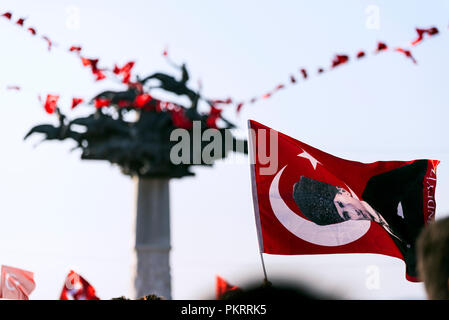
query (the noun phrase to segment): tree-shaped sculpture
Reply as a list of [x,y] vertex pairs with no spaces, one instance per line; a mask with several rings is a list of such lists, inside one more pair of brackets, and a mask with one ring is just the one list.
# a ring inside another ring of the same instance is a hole
[[[117,76],[123,76],[123,83],[127,86],[125,91],[105,91],[97,95],[88,103],[96,108],[90,116],[68,120],[57,105],[58,97],[49,95],[45,103],[46,112],[57,114],[59,125],[44,124],[33,127],[25,137],[38,133],[44,134],[46,140],[59,140],[72,139],[82,151],[81,158],[88,160],[106,160],[119,166],[123,173],[136,178],[137,188],[135,258],[133,295],[137,297],[152,293],[171,298],[169,258],[170,244],[169,215],[169,195],[168,182],[170,178],[179,178],[193,174],[190,170],[191,165],[211,165],[215,159],[225,158],[232,151],[247,153],[246,140],[238,140],[228,131],[235,126],[222,116],[218,104],[230,104],[229,100],[209,100],[187,86],[189,76],[185,65],[179,67],[182,73],[181,80],[164,73],[155,73],[142,79],[137,76],[134,82],[130,81],[130,73],[133,63],[129,63],[121,68],[115,67],[113,71]],[[178,142],[170,138],[175,129],[183,129],[190,134],[189,149],[188,160],[175,164],[171,159],[172,149]],[[174,103],[158,100],[149,93],[155,87],[179,96],[186,96],[192,105],[187,107]],[[208,160],[201,157],[203,151],[210,142],[201,140],[201,136],[207,130],[215,130],[214,139],[220,139],[216,145],[221,148],[210,148],[210,156]],[[201,101],[206,102],[210,109],[208,113],[200,113],[197,106]],[[96,61],[86,59],[86,64],[91,63],[92,70],[98,76]],[[200,135],[194,136],[194,130],[200,130]],[[74,106],[80,101],[74,101]],[[193,161],[199,157],[200,161]]]

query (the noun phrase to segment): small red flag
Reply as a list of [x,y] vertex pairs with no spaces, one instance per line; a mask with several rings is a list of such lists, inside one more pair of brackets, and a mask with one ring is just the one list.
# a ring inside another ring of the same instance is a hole
[[417,64],[417,62],[415,58],[413,56],[410,50],[405,49],[401,48],[397,48],[394,50],[403,54],[408,58],[412,60],[413,63]]
[[174,108],[170,110],[171,115],[174,126],[185,129],[189,130],[193,128],[193,124],[192,120],[189,119],[185,113],[185,109],[184,108],[175,106]]
[[283,84],[278,84],[275,88],[276,91],[280,90],[285,88],[285,85]]
[[98,98],[96,99],[95,99],[94,103],[96,108],[100,108],[109,106],[110,104],[110,100],[103,98]]
[[48,51],[50,51],[52,47],[53,43],[52,42],[47,36],[42,36],[42,37],[47,43],[48,47]]
[[237,113],[240,113],[241,110],[244,105],[244,103],[242,102],[238,104],[236,110]]
[[269,92],[262,95],[263,100],[264,99],[267,99],[271,97],[272,93]]
[[17,20],[16,23],[18,25],[23,26],[25,19],[26,18],[21,18]]
[[240,289],[238,286],[235,286],[230,284],[220,276],[216,275],[216,299],[219,300],[222,298],[225,293],[230,291]]
[[293,84],[297,82],[296,78],[292,75],[290,75],[290,82]]
[[437,160],[383,161],[364,163],[342,159],[329,154],[254,121],[249,120],[252,188],[258,238],[261,253],[284,255],[360,253],[377,253],[399,258],[405,262],[407,280],[417,282],[415,246],[417,237],[426,224],[433,221],[436,208],[435,197]]
[[87,281],[81,276],[72,270],[71,269],[65,280],[63,289],[60,296],[60,300],[100,300],[96,295],[94,287]]
[[81,57],[81,61],[84,67],[85,66],[89,66],[95,68],[96,68],[97,62],[98,64],[98,59],[90,59],[83,57]]
[[98,81],[102,80],[106,78],[106,75],[101,71],[103,70],[99,69],[97,65],[98,65],[99,59],[90,59],[82,57],[81,56],[81,61],[84,66],[92,68],[91,69],[92,73],[95,77],[96,81]]
[[83,102],[84,100],[82,98],[78,98],[74,97],[76,98],[72,98],[72,104],[71,109],[73,109]]
[[365,52],[363,51],[359,51],[356,56],[358,59],[365,57]]
[[128,83],[130,80],[131,75],[131,71],[135,63],[134,61],[130,61],[122,67],[121,68],[116,65],[114,66],[113,73],[117,74],[118,75],[122,75],[123,79],[122,80],[123,83]]
[[31,31],[29,32],[33,35],[36,35],[36,30],[34,28],[30,27],[26,30]]
[[332,68],[334,68],[342,64],[344,64],[348,62],[349,61],[349,57],[346,55],[336,55],[334,59],[332,61]]
[[152,96],[146,93],[136,96],[134,101],[134,105],[138,108],[142,108],[146,106],[152,99]]
[[98,81],[102,80],[106,78],[106,76],[101,70],[97,69],[96,70],[92,70],[92,72],[95,76],[96,77],[95,80]]
[[71,52],[75,52],[80,53],[82,49],[81,46],[71,46],[69,50]]
[[388,47],[385,43],[381,42],[378,42],[376,50],[376,52],[384,51],[388,49]]
[[416,32],[418,33],[418,37],[413,41],[410,44],[414,46],[420,43],[424,38],[424,36],[426,33],[429,37],[435,35],[439,33],[439,30],[435,27],[431,27],[433,28],[424,29],[416,28]]
[[28,300],[30,295],[35,288],[34,276],[32,272],[23,270],[21,269],[2,265],[1,270],[1,298],[8,299],[24,300]]
[[10,20],[12,17],[12,13],[10,12],[5,12],[7,13],[3,13],[1,16],[5,17],[5,18]]
[[216,108],[212,106],[208,117],[206,121],[206,123],[209,128],[213,128],[216,129],[218,128],[217,123],[217,122],[220,117],[222,110],[223,109]]
[[56,95],[48,94],[45,102],[44,107],[45,111],[49,114],[53,114],[55,111],[57,107],[57,103],[59,98],[59,95]]

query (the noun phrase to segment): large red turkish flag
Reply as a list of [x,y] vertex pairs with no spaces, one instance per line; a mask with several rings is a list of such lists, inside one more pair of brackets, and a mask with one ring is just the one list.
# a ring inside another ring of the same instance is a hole
[[435,207],[436,167],[440,162],[436,160],[380,161],[369,163],[364,163],[342,159],[326,153],[254,121],[249,120],[251,168],[253,196],[260,251],[264,253],[286,255],[352,253],[377,253],[399,258],[406,262],[406,278],[410,281],[418,281],[416,270],[415,241],[422,228],[430,221],[434,219]]

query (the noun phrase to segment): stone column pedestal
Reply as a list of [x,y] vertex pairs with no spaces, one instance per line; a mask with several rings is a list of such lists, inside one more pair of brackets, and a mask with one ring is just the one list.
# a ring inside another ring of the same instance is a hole
[[169,203],[169,179],[163,178],[157,179],[135,178],[136,193],[136,198],[135,219],[134,223],[135,229],[135,247],[134,251],[132,276],[133,280],[131,294],[135,299],[149,294],[154,294],[165,297],[167,299],[171,299],[171,284],[169,256],[170,250],[170,226]]

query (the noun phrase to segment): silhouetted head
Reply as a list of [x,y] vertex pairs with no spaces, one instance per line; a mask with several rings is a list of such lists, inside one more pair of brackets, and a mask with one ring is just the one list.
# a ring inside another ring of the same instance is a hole
[[312,289],[305,285],[282,284],[270,285],[263,285],[253,284],[247,288],[233,291],[227,295],[223,295],[222,300],[234,300],[257,301],[288,301],[311,300],[332,300],[337,298],[328,294],[324,295],[316,289]]
[[165,300],[165,298],[161,296],[158,296],[154,294],[149,294],[147,295],[146,295],[137,299],[138,300]]
[[426,226],[421,232],[417,241],[417,264],[419,277],[424,283],[428,298],[431,299],[449,299],[449,217],[433,222]]

